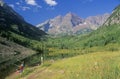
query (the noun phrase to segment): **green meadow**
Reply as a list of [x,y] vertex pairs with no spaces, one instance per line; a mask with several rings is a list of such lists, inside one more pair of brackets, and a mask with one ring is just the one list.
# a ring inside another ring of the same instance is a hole
[[61,60],[53,61],[55,62],[48,61],[44,62],[44,64],[43,65],[30,68],[26,68],[24,72],[20,75],[14,76],[16,75],[12,75],[5,79],[14,79],[12,78],[17,79],[17,78],[20,79],[119,79],[120,77],[120,51],[115,52],[111,52],[109,51],[107,52],[100,52],[90,53],[88,54],[80,55],[73,57],[69,58],[65,58]]

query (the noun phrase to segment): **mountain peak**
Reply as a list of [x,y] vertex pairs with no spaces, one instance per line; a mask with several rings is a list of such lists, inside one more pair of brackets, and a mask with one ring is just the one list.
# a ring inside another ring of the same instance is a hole
[[64,16],[62,16],[60,15],[54,18],[49,20],[50,21],[44,21],[46,22],[37,25],[37,27],[38,27],[43,30],[50,34],[54,35],[61,34],[72,34],[77,33],[79,34],[88,32],[92,30],[94,30],[104,23],[104,20],[105,22],[108,16],[100,15],[102,16],[92,16],[88,18],[85,19],[81,18],[77,15],[71,12],[68,13]]
[[73,15],[73,13],[72,12],[69,12],[65,15]]
[[0,0],[0,6],[3,6],[4,5],[4,1],[2,0]]
[[55,17],[56,19],[59,18],[58,19],[63,17],[61,15],[57,15],[59,16]]
[[75,14],[76,13],[69,12],[64,16],[69,16],[70,17],[75,16],[80,17]]

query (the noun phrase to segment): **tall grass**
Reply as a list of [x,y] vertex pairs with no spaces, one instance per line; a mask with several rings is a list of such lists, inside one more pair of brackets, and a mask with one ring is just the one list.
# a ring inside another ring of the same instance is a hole
[[[41,69],[42,68],[37,68],[32,74],[32,75],[35,74],[38,76],[33,76],[34,79],[119,79],[120,77],[120,52],[95,52],[97,53],[92,53],[78,56],[74,57],[61,60],[58,60],[49,66],[46,66],[46,69],[39,73],[38,73]],[[28,79],[29,75],[27,76],[20,79],[23,79],[25,78]]]

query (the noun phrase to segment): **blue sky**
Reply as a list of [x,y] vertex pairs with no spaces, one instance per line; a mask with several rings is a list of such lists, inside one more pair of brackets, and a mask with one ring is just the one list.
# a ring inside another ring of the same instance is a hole
[[118,5],[120,4],[120,0],[4,0],[6,3],[12,7],[13,7],[14,10],[24,17],[25,20],[30,23],[34,25],[36,25],[43,22],[47,20],[55,17],[59,15],[64,15],[69,12],[71,12],[81,17],[81,18],[85,18],[89,16],[101,15],[102,14],[107,13],[111,13],[114,8]]

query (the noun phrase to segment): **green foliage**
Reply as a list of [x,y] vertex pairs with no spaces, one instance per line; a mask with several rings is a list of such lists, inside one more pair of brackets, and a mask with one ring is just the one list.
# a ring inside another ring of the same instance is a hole
[[47,67],[51,66],[51,62],[46,62],[48,61],[44,62],[45,63],[41,66],[43,67]]
[[[120,52],[118,51],[116,52],[97,52],[89,54],[76,56],[77,57],[73,57],[61,60],[58,60],[51,64],[48,63],[50,62],[45,62],[45,66],[44,64],[41,66],[40,67],[38,66],[31,74],[24,77],[22,77],[19,79],[30,78],[31,76],[35,79],[50,79],[48,78],[55,79],[119,79],[120,77],[120,62],[119,64],[120,58]],[[36,75],[37,73],[37,77]],[[38,73],[39,72],[41,73]]]
[[13,51],[16,53],[13,55],[18,55],[22,53],[19,51],[15,51],[17,50]]
[[[24,77],[29,74],[33,72],[34,70],[30,68],[25,68],[25,69],[21,75],[20,76],[20,77]],[[19,78],[19,77],[18,76],[18,78]]]
[[120,40],[119,36],[120,32],[119,30],[120,30],[119,26],[120,28],[120,25],[112,25],[110,26],[103,26],[99,29],[91,33],[91,35],[87,38],[89,39],[86,39],[82,42],[85,48],[86,47],[100,46],[106,46],[108,44],[113,43],[111,44],[120,43],[119,39]]
[[56,37],[51,37],[45,38],[47,39],[43,42],[46,46],[45,50],[47,50],[47,52],[45,54],[46,59],[54,59],[54,60],[70,57],[83,54],[90,53],[98,51],[98,52],[101,51],[117,51],[119,50],[120,42],[120,36],[119,38],[120,30],[119,32],[120,28],[120,25],[118,24],[113,24],[115,25],[107,26],[102,26],[97,30],[89,34],[79,35],[68,36]]
[[32,55],[24,59],[26,66],[34,66],[40,64],[41,64],[41,54],[39,53]]

